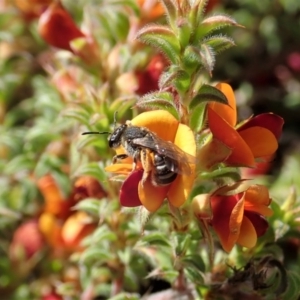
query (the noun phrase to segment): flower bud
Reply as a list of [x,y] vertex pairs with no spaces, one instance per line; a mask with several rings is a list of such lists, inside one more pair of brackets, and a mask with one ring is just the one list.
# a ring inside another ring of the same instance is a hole
[[70,15],[63,7],[60,2],[54,2],[49,6],[45,12],[43,12],[39,20],[38,27],[38,31],[41,36],[48,44],[58,48],[67,50],[72,51],[70,44],[71,41],[77,38],[83,37],[85,36],[80,30],[75,23]]
[[9,254],[11,259],[14,261],[22,261],[26,260],[30,258],[37,252],[41,250],[44,244],[44,240],[40,231],[39,232],[38,223],[36,220],[29,220],[18,227],[14,233],[12,242],[10,246]]
[[202,195],[197,195],[197,196],[193,198],[192,205],[192,209],[196,217],[201,220],[207,219],[211,219],[212,215],[211,207],[210,202],[210,194],[200,194]]

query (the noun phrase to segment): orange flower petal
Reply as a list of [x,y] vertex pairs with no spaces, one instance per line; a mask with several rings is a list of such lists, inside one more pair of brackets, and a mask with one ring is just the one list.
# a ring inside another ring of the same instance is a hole
[[54,215],[47,213],[42,213],[39,219],[39,228],[42,233],[45,237],[47,241],[50,245],[54,247],[58,247],[63,245],[63,241],[61,235],[62,226],[60,222],[56,218]]
[[194,176],[192,176],[178,175],[177,177],[171,185],[171,186],[168,192],[168,199],[173,206],[178,207],[179,207],[185,203],[189,194],[194,181]]
[[162,204],[168,192],[170,186],[163,186],[159,187],[155,186],[151,183],[151,179],[149,176],[146,181],[145,180],[143,186],[141,181],[139,182],[138,189],[139,198],[142,204],[147,210],[151,212],[155,212]]
[[255,229],[256,233],[256,234],[258,237],[264,235],[266,232],[269,226],[267,220],[262,216],[256,213],[245,211],[245,215],[251,222]]
[[266,186],[255,184],[257,185],[252,185],[247,189],[245,197],[246,201],[255,204],[262,204],[267,206],[270,204],[271,200],[269,196],[269,192]]
[[234,165],[249,166],[254,166],[255,164],[254,158],[252,153],[250,149],[246,143],[233,127],[232,127],[223,119],[212,109],[208,106],[208,120],[210,129],[214,137],[227,146],[232,149],[232,153],[226,161],[230,164]]
[[157,134],[161,138],[164,140],[173,142],[175,138],[179,122],[175,117],[168,112],[163,110],[156,110],[152,111],[145,112],[140,114],[131,121],[131,124],[135,126],[145,127]]
[[273,210],[268,207],[265,206],[265,205],[249,203],[250,202],[245,201],[245,210],[248,211],[254,212],[264,216],[272,216],[273,214]]
[[64,242],[67,247],[76,248],[80,246],[80,244],[81,240],[89,234],[95,229],[95,225],[88,222],[89,220],[89,216],[84,212],[76,212],[67,219],[63,225],[61,234]]
[[237,119],[236,102],[234,93],[230,85],[229,85],[225,83],[219,83],[215,86],[222,92],[223,92],[226,97],[228,101],[228,105],[226,105],[216,102],[212,102],[208,104],[210,108],[211,108],[221,117],[230,125],[233,127],[236,125]]
[[244,130],[248,128],[255,127],[257,127],[256,126],[265,128],[272,132],[275,136],[277,140],[279,139],[282,131],[282,129],[284,122],[283,118],[275,114],[271,113],[265,113],[256,116],[252,118],[240,127],[239,130]]
[[257,234],[255,229],[251,221],[245,216],[244,216],[240,229],[240,233],[237,242],[238,244],[244,247],[251,248],[255,246],[257,241]]
[[128,163],[118,163],[110,165],[106,167],[105,166],[105,171],[114,173],[127,175],[128,174],[132,171],[132,167],[133,167],[132,163],[128,164]]
[[[186,200],[193,186],[195,177],[195,164],[190,164],[191,170],[191,174],[178,175],[174,182],[171,185],[170,189],[168,193],[168,200],[176,207],[182,206]],[[194,135],[191,129],[187,126],[183,124],[179,124],[175,138],[174,143],[176,145],[182,150],[190,155],[195,156],[196,154],[196,144]]]
[[227,246],[232,248],[233,246],[237,241],[239,237],[240,233],[240,231],[244,215],[244,194],[243,196],[237,203],[234,207],[231,214],[229,224],[229,231],[230,231],[227,243]]
[[273,154],[277,149],[278,147],[277,139],[276,138],[272,132],[262,127],[252,127],[241,131],[239,130],[238,132],[243,139],[247,144],[251,150],[255,158],[256,158]]

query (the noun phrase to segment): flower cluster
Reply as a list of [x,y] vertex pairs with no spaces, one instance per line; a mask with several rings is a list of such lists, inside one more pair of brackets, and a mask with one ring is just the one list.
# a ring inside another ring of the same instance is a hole
[[89,176],[84,176],[78,179],[74,184],[73,191],[69,197],[64,197],[59,187],[51,175],[46,175],[38,180],[38,186],[45,200],[45,204],[43,212],[39,218],[39,228],[50,246],[57,250],[61,249],[66,250],[72,250],[79,249],[81,240],[95,229],[95,224],[87,214],[80,211],[77,212],[71,209],[79,201],[88,197],[94,197],[100,199],[106,196],[106,193],[96,179]]
[[[279,116],[269,113],[259,115],[248,119],[241,125],[237,124],[237,114],[235,98],[232,88],[227,83],[219,83],[216,87],[225,95],[228,101],[228,105],[212,102],[207,105],[207,113],[208,127],[212,135],[210,140],[196,151],[196,142],[194,133],[188,126],[180,123],[168,112],[161,110],[145,112],[139,115],[131,121],[132,125],[146,128],[164,140],[173,143],[186,153],[196,157],[197,167],[207,170],[213,170],[219,163],[228,166],[235,166],[255,168],[256,162],[265,157],[270,157],[276,151],[283,124],[283,120]],[[208,218],[211,225],[219,237],[222,245],[226,251],[230,251],[236,243],[246,247],[253,247],[258,237],[264,234],[268,226],[265,218],[273,213],[268,207],[271,201],[266,186],[254,185],[247,188],[241,182],[219,188],[211,194],[200,194],[194,198],[192,207],[197,218],[201,220]],[[142,205],[151,212],[156,211],[162,204],[164,199],[168,199],[169,203],[176,207],[182,206],[187,200],[196,179],[196,165],[190,164],[193,171],[190,175],[179,174],[171,184],[164,186],[154,185],[149,178],[144,183],[142,179],[145,171],[140,161],[133,170],[133,159],[130,157],[107,167],[106,171],[127,176],[120,190],[120,204],[127,207],[133,207]],[[116,152],[121,155],[127,152],[122,145]],[[209,218],[206,214],[209,209]]]

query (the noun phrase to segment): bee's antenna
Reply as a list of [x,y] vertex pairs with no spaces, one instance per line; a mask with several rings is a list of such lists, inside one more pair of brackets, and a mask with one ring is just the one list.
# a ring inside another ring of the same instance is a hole
[[93,134],[112,134],[109,132],[105,131],[103,132],[86,132],[82,133],[82,135]]

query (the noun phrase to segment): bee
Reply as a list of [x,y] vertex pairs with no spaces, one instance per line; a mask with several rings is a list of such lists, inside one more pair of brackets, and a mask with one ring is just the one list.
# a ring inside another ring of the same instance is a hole
[[153,186],[163,186],[171,184],[176,178],[178,174],[190,175],[192,171],[190,164],[195,164],[195,157],[185,152],[173,143],[162,139],[145,127],[133,126],[129,120],[126,123],[114,129],[113,133],[105,132],[86,132],[82,134],[110,134],[108,141],[109,148],[116,149],[122,146],[125,150],[125,154],[118,154],[113,157],[113,163],[131,156],[133,160],[133,170],[135,169],[138,162],[141,162],[144,172],[142,180],[143,184],[150,175]]

